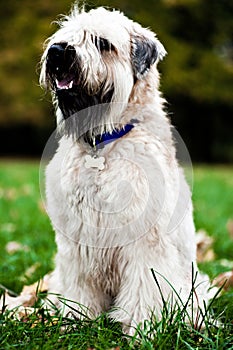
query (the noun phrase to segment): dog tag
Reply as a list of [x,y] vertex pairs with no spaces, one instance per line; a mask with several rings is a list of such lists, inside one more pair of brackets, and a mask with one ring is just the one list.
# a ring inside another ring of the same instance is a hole
[[87,169],[92,168],[98,168],[99,170],[103,170],[105,167],[104,162],[105,164],[105,158],[103,157],[97,157],[96,155],[92,157],[93,156],[87,155],[85,157],[85,164],[84,164]]

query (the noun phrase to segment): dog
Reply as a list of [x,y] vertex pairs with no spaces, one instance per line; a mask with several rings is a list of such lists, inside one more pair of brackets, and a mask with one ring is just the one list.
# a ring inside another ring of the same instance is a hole
[[[160,318],[164,300],[175,300],[185,306],[193,287],[193,277],[197,271],[195,233],[192,210],[191,193],[177,160],[171,124],[165,110],[165,101],[159,90],[159,75],[156,64],[166,56],[166,50],[152,31],[129,19],[121,12],[100,7],[87,12],[75,5],[69,15],[62,18],[57,31],[47,40],[41,63],[40,84],[51,92],[56,111],[57,129],[60,136],[58,149],[46,169],[46,202],[47,210],[56,234],[57,253],[49,290],[65,298],[65,304],[56,299],[65,314],[71,313],[79,318],[84,306],[88,315],[94,317],[108,310],[109,317],[122,323],[125,331],[131,333],[137,324],[141,324],[153,314]],[[190,309],[198,310],[206,293],[201,282],[194,292],[197,297]]]

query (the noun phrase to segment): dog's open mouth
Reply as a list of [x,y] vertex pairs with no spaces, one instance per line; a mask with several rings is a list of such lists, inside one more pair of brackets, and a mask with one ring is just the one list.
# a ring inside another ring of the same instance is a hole
[[60,90],[70,90],[74,88],[82,85],[81,80],[81,76],[79,79],[74,75],[76,74],[69,74],[60,79],[59,79],[56,77],[52,78],[52,84],[55,90],[55,91]]
[[68,77],[59,81],[58,79],[55,79],[55,84],[57,89],[62,89],[60,90],[66,89],[64,90],[72,89],[72,88],[75,84],[75,80],[74,76],[72,77],[73,76],[68,76]]

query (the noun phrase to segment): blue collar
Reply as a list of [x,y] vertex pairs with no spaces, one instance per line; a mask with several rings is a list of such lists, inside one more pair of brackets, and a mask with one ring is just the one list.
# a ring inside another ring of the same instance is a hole
[[134,127],[134,125],[132,124],[126,124],[123,128],[119,130],[115,130],[110,133],[111,132],[107,132],[100,135],[97,135],[94,139],[90,138],[87,137],[85,141],[88,142],[91,147],[94,148],[96,147],[98,149],[102,148],[106,145],[122,137],[132,130]]

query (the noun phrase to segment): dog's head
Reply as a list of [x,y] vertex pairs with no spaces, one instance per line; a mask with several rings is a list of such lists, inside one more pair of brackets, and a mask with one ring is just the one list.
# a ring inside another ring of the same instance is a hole
[[134,87],[138,82],[146,79],[152,67],[165,55],[166,51],[162,45],[151,31],[130,20],[118,11],[109,11],[103,8],[95,9],[87,12],[74,8],[70,15],[60,22],[60,28],[52,37],[48,39],[46,48],[42,58],[42,67],[40,79],[41,85],[53,91],[57,107],[57,115],[60,120],[65,119],[79,111],[93,105],[119,102],[123,105],[128,103]]

